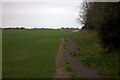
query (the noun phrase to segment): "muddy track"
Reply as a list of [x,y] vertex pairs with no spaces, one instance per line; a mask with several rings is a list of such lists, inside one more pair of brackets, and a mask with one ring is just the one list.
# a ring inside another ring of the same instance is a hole
[[[79,56],[71,56],[70,53],[73,52],[79,52],[81,49],[76,42],[73,41],[68,37],[65,38],[63,40],[63,37],[61,43],[59,47],[57,56],[56,57],[56,73],[54,77],[55,78],[71,78],[71,74],[65,70],[65,61],[68,61],[69,62],[72,69],[74,73],[75,73],[79,76],[81,76],[85,78],[103,78],[99,73],[99,71],[93,68],[91,68],[87,66],[83,65],[84,64],[80,61],[84,59]],[[67,47],[67,49],[65,49],[64,50],[63,45],[66,45]]]
[[87,66],[84,66],[82,62],[80,61],[84,58],[82,58],[79,56],[71,56],[70,53],[73,52],[79,52],[81,48],[79,47],[77,43],[73,41],[68,37],[66,37],[65,40],[66,40],[66,44],[68,48],[63,51],[63,55],[64,61],[68,61],[69,62],[72,69],[74,73],[75,73],[79,76],[82,76],[86,78],[104,78],[99,74],[98,70],[91,68]]

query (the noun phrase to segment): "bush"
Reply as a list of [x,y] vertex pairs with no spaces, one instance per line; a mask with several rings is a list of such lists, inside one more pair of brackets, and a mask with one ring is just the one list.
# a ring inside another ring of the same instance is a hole
[[[103,3],[97,2],[92,2],[94,3],[90,3],[85,6],[83,10],[86,12],[83,17],[83,21],[85,22],[84,24],[86,25],[82,28],[90,29],[88,30],[93,30],[97,31],[100,39],[101,44],[103,48],[114,49],[119,49],[120,47],[120,2],[101,2]],[[86,7],[87,5],[87,9],[86,11]],[[85,27],[86,26],[88,27]]]

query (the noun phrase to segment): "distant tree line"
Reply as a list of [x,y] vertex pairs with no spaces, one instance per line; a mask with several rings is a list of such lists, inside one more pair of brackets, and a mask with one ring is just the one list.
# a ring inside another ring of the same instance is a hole
[[61,29],[78,29],[80,28],[68,27],[61,27]]
[[[0,28],[0,29],[4,30],[15,29],[29,29],[29,28],[21,27],[17,27],[11,28],[13,27],[9,27],[7,28]],[[54,29],[52,28],[38,28],[34,27],[36,28],[30,28],[31,29]]]
[[[17,29],[29,29],[29,28],[21,27],[17,27],[11,28],[13,27],[9,27],[7,28],[0,28],[0,29],[4,30]],[[61,30],[64,29],[65,29],[78,30],[80,28],[68,27],[63,27],[59,28],[56,28],[60,30],[61,28]],[[38,28],[34,27],[36,28],[30,28],[31,29],[38,29],[43,30],[41,29],[48,30],[53,30],[55,28]]]
[[120,2],[84,2],[82,5],[82,7],[78,19],[77,18],[78,22],[79,22],[85,25],[81,28],[84,29],[97,31],[98,34],[100,39],[100,42],[103,48],[114,49],[120,49]]
[[13,27],[9,27],[7,28],[0,28],[3,30],[15,29],[25,29],[25,27],[19,27],[11,28]]

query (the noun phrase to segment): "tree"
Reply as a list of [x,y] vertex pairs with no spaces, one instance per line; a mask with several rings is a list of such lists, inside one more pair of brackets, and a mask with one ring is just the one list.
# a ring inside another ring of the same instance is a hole
[[78,21],[80,21],[81,19],[81,22],[86,26],[82,27],[85,28],[89,30],[93,30],[97,31],[101,42],[102,47],[105,48],[113,49],[113,48],[115,49],[120,48],[120,22],[119,24],[120,20],[120,2],[94,2],[90,3],[87,3],[83,4],[82,10],[84,11],[81,16],[80,14],[82,14],[80,12],[79,17]]

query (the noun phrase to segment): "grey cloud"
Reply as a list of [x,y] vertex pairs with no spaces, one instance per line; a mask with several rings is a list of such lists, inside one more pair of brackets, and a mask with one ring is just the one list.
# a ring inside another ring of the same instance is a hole
[[51,2],[47,1],[49,2],[3,2],[3,13],[2,11],[3,15],[2,14],[3,18],[3,25],[4,27],[9,26],[27,26],[31,27],[35,26],[36,28],[36,26],[43,27],[52,27],[56,28],[57,27],[66,26],[70,27],[72,26],[77,27],[81,27],[81,25],[77,24],[76,19],[76,18],[78,15],[78,10],[76,8],[79,4],[79,2],[68,2],[70,1],[66,2],[65,1],[61,2],[63,1],[55,2]]

